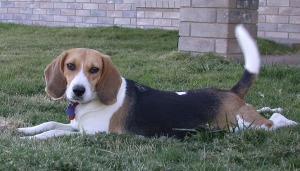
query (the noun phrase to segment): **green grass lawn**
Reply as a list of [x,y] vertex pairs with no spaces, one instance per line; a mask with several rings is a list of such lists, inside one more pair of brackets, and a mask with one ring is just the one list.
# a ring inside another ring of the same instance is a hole
[[[223,88],[229,88],[239,80],[243,71],[243,64],[211,54],[196,56],[177,52],[177,44],[178,32],[154,29],[146,30],[113,27],[101,28],[53,28],[35,27],[5,24],[0,24],[0,116],[13,124],[10,128],[0,127],[0,170],[158,170],[293,170],[300,170],[300,126],[290,127],[268,132],[259,130],[248,130],[240,133],[212,132],[200,132],[194,136],[182,141],[170,138],[143,138],[131,135],[102,134],[62,137],[45,140],[23,140],[18,137],[22,136],[16,132],[14,126],[29,126],[51,120],[68,123],[65,111],[67,100],[54,101],[49,98],[44,91],[43,69],[64,50],[77,47],[93,48],[111,56],[121,75],[152,87],[164,90],[181,90],[210,87]],[[300,122],[300,67],[275,66],[262,66],[261,73],[245,99],[249,103],[259,108],[266,106],[284,108],[283,114],[293,120]],[[264,113],[267,118],[273,113]],[[260,45],[262,49],[269,48]]]

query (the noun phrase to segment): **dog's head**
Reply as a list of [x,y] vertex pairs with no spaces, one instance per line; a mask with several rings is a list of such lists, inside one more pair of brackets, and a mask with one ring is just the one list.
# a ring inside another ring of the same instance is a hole
[[108,56],[104,55],[99,52],[95,50],[78,48],[69,50],[62,53],[47,66],[44,72],[46,84],[45,90],[49,96],[55,99],[60,99],[65,93],[68,100],[77,102],[81,103],[85,103],[90,101],[98,97],[101,102],[106,105],[110,105],[115,103],[117,96],[122,80],[117,70]]

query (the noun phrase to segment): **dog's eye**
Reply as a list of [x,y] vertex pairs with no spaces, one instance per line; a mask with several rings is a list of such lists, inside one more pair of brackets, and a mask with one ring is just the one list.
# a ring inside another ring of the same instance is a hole
[[68,69],[72,71],[74,71],[76,67],[75,66],[74,64],[70,63],[68,63],[67,66]]
[[98,72],[99,70],[99,68],[93,67],[88,71],[93,74]]

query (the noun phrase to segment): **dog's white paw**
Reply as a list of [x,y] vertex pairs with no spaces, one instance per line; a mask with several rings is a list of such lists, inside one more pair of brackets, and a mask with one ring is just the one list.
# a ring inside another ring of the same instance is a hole
[[28,134],[32,134],[36,133],[36,130],[30,127],[25,127],[27,128],[17,128],[17,131],[20,133]]
[[270,117],[269,121],[270,119],[273,123],[273,127],[272,125],[271,129],[276,129],[280,127],[288,126],[297,125],[298,123],[294,121],[288,119],[284,116],[279,113],[275,113]]

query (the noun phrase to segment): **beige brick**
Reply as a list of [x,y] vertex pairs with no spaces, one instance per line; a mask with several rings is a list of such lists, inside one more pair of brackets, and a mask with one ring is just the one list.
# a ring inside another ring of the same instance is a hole
[[61,9],[61,15],[75,15],[76,10],[74,9]]
[[267,0],[267,5],[270,6],[274,6],[278,7],[283,6],[289,6],[289,0]]
[[67,8],[68,6],[68,4],[66,3],[58,3],[56,2],[53,4],[54,8],[62,8],[60,9],[64,8]]
[[162,18],[162,12],[158,11],[145,11],[145,18]]
[[175,8],[175,2],[173,1],[167,1],[169,2],[168,7],[169,8]]
[[163,8],[169,8],[169,4],[168,1],[163,1],[163,6],[162,4]]
[[217,39],[216,42],[216,53],[223,54],[227,53],[228,44],[227,41],[228,43],[227,39]]
[[266,32],[262,31],[258,31],[257,33],[257,37],[265,37],[265,34],[264,33]]
[[288,33],[286,32],[265,32],[265,36],[269,38],[288,38]]
[[258,23],[257,26],[259,31],[276,31],[277,27],[277,24],[269,23]]
[[53,8],[51,9],[47,9],[47,14],[54,15],[59,15],[60,13],[60,9],[57,9]]
[[87,3],[91,2],[91,0],[75,0],[75,2],[78,2],[76,3],[80,2]]
[[30,8],[20,8],[20,13],[28,14],[32,14],[32,9]]
[[137,21],[137,19],[135,18],[131,18],[130,21],[131,25],[136,25]]
[[259,0],[259,8],[262,7],[267,6],[267,0]]
[[190,24],[191,26],[190,22],[180,22],[179,27],[179,36],[190,36],[190,29],[191,31]]
[[47,10],[45,9],[33,9],[33,14],[46,14],[47,12]]
[[290,6],[293,7],[300,7],[300,0],[291,0],[290,2]]
[[259,14],[270,15],[274,15],[278,14],[279,8],[277,7],[259,7],[258,12]]
[[40,15],[40,20],[45,21],[53,21],[54,20],[54,16],[52,15]]
[[145,12],[143,11],[137,11],[137,18],[144,18],[145,16]]
[[84,8],[82,9],[98,9],[99,4],[98,6],[98,4],[88,3],[84,3],[82,7]]
[[277,28],[278,26],[278,31],[285,32],[299,32],[300,28],[300,25],[296,25],[286,24],[278,24]]
[[153,26],[154,22],[154,20],[152,19],[137,19],[137,25],[142,26],[150,26],[148,25]]
[[168,26],[172,26],[172,20],[168,19],[154,19],[154,26],[164,26],[162,27]]
[[27,2],[27,7],[30,8],[40,8],[40,3],[38,2]]
[[82,9],[82,3],[68,3],[68,8],[73,9]]
[[[300,16],[290,16],[290,20],[289,23],[294,24],[300,24]],[[299,31],[300,33],[300,30]]]
[[162,8],[163,6],[163,1],[159,0],[160,1],[156,1],[156,8]]
[[97,23],[97,17],[83,17],[83,22],[86,23]]
[[135,6],[145,8],[146,6],[146,2],[144,1],[138,1],[137,5]]
[[279,14],[282,15],[300,15],[300,8],[296,8],[286,7],[280,7],[279,10]]
[[289,33],[289,38],[294,39],[300,39],[300,33]]
[[76,15],[81,16],[90,16],[90,10],[76,10]]
[[[213,24],[207,23],[191,23],[191,36],[194,37],[212,38],[227,38],[229,33],[228,26],[227,24],[221,24],[211,23]],[[234,37],[232,34],[230,37]]]
[[55,1],[68,2],[68,3],[71,2],[76,2],[78,0],[53,0],[51,1]]
[[216,22],[216,12],[217,14],[216,9],[212,9],[200,8],[202,9],[196,8],[181,8],[180,11],[180,20],[183,21],[201,22]]
[[[16,13],[20,13],[20,8],[7,8],[7,13],[12,13],[10,14]],[[2,12],[0,12],[0,13],[4,13]],[[4,7],[3,9],[5,9]],[[1,8],[0,7],[0,9],[1,9]]]
[[183,7],[191,7],[191,0],[180,0],[180,6]]
[[[0,14],[3,14],[6,13],[4,14],[8,13],[8,9],[6,8],[0,8]],[[1,20],[1,15],[0,18]]]
[[178,30],[180,22],[178,19],[176,20],[173,19],[172,22],[172,26],[177,28],[177,30]]
[[267,15],[266,18],[266,22],[271,23],[288,23],[289,19],[289,17],[287,16],[273,15]]
[[62,16],[58,15],[60,16],[54,15],[54,21],[68,22],[67,21],[67,16]]
[[156,2],[154,1],[145,1],[145,7],[149,8],[156,7]]
[[98,7],[99,10],[114,10],[115,6],[114,8],[114,4],[99,4]]
[[192,0],[192,6],[195,7],[206,7],[204,8],[208,7],[219,8],[224,8],[235,7],[236,3],[235,1],[229,0]]
[[180,6],[180,1],[175,1],[175,8],[178,8],[179,10]]
[[130,18],[115,18],[114,20],[114,24],[119,25],[130,25],[131,21]]
[[53,8],[54,7],[53,3],[49,2],[41,2],[40,4],[40,8],[44,8],[48,9],[49,8]]
[[27,2],[15,2],[14,5],[14,7],[18,7],[22,8],[23,6],[23,8],[27,7]]
[[107,16],[110,17],[120,17],[118,18],[122,17],[122,11],[107,11]]
[[27,14],[27,20],[31,20],[32,22],[32,20],[36,21],[39,20],[39,15],[33,14]]
[[131,10],[131,4],[115,4],[115,10]]
[[258,15],[258,22],[261,23],[265,23],[266,21],[266,15]]
[[91,0],[91,3],[106,3],[108,1],[106,0]]
[[227,54],[240,54],[242,53],[239,45],[236,39],[228,39],[227,42]]
[[135,3],[137,1],[135,0],[124,0],[124,3]]
[[175,19],[179,19],[179,12],[163,12],[163,18]]
[[180,51],[186,51],[193,52],[204,53],[211,52],[215,51],[215,43],[214,39],[199,38],[185,37],[179,37],[179,41],[178,48]]
[[78,23],[83,21],[83,17],[75,16],[67,16],[68,22],[71,22]]

